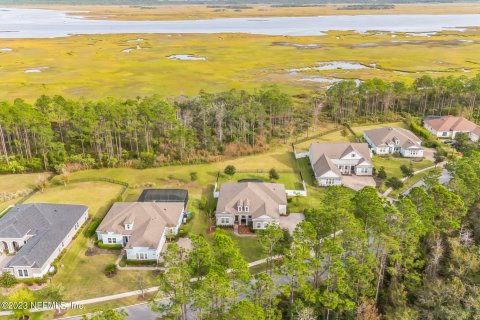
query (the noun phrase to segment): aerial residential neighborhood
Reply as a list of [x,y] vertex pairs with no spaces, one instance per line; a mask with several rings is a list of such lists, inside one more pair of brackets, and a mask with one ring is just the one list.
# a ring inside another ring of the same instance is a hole
[[357,2],[311,0],[0,0],[0,307],[1,320],[480,320],[480,2],[447,1],[371,0]]

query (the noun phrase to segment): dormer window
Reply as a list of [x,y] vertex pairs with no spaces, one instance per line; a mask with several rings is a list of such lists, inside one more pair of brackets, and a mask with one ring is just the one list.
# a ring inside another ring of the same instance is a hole
[[357,154],[353,153],[351,155],[352,159],[354,157],[356,157],[356,155]]
[[130,224],[125,224],[125,230],[132,230],[133,228],[133,224],[128,223]]
[[240,205],[237,206],[237,211],[240,212],[244,211],[243,210],[243,207]]
[[244,206],[244,210],[245,212],[249,212],[249,207],[248,206]]

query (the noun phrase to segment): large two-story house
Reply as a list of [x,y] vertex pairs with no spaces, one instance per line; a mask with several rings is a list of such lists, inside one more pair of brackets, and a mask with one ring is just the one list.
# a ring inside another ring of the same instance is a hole
[[463,117],[448,115],[450,116],[438,117],[431,117],[424,119],[424,127],[430,132],[437,137],[455,139],[457,133],[465,133],[469,136],[470,140],[475,142],[479,140],[480,136],[480,127],[476,124],[468,120]]
[[245,225],[251,225],[254,230],[263,229],[270,224],[278,224],[280,216],[287,214],[287,200],[285,188],[283,184],[270,183],[259,181],[253,181],[241,181],[233,183],[226,183],[221,185],[215,214],[217,226],[233,226],[234,224]]
[[402,128],[394,127],[385,127],[365,131],[364,136],[365,139],[375,154],[382,155],[386,154],[399,153],[405,157],[411,157],[422,158],[424,152],[421,146],[421,140],[410,131]]
[[182,224],[188,199],[188,194],[185,190],[153,189],[151,190],[145,190],[140,197],[138,202],[118,202],[113,205],[97,229],[97,236],[98,240],[105,244],[119,244],[125,249],[126,255],[128,260],[158,260],[165,243],[168,236],[177,234],[179,229]]
[[54,204],[41,203],[14,205],[0,220],[0,250],[3,256],[2,261],[4,266],[2,271],[11,273],[18,278],[41,278],[51,270],[52,264],[59,254],[65,249],[88,218],[88,207],[80,205]]
[[338,143],[324,142],[325,143],[314,142],[309,149],[309,159],[315,176],[320,186],[337,186],[342,184],[342,175],[372,176],[373,172],[373,166],[371,158],[371,152],[366,143],[346,143],[342,142]]

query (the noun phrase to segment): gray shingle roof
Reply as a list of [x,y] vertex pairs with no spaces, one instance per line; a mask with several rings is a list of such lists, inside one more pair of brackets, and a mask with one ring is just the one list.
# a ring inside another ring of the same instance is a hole
[[42,267],[48,258],[53,254],[55,250],[83,215],[89,209],[85,206],[81,205],[35,203],[31,204],[23,204],[15,206],[0,219],[0,238],[21,238],[29,234],[31,237],[23,247],[19,250],[8,264],[7,267],[23,266]]
[[410,131],[403,128],[393,127],[385,127],[383,128],[378,128],[365,131],[365,135],[377,146],[385,146],[389,144],[395,144],[395,139],[398,139],[399,143],[399,146],[406,149],[410,147],[415,146],[419,147],[421,143],[420,139]]

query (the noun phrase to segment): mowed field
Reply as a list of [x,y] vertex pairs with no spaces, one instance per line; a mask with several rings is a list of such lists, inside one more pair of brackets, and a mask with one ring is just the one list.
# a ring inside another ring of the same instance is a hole
[[[364,80],[376,77],[388,80],[412,81],[425,73],[433,77],[452,75],[472,77],[480,71],[480,31],[474,29],[464,32],[446,31],[433,36],[424,36],[375,32],[360,34],[353,32],[329,32],[326,36],[295,37],[240,34],[152,34],[118,35],[85,35],[48,39],[0,39],[0,84],[1,100],[13,100],[19,97],[31,101],[43,94],[53,95],[58,94],[68,97],[95,99],[109,96],[134,98],[140,96],[158,94],[168,97],[184,94],[195,95],[201,90],[217,91],[235,88],[253,90],[267,84],[277,84],[284,90],[292,94],[326,89],[331,83],[324,82],[323,77],[334,81],[340,79],[357,79]],[[331,61],[361,64],[362,68],[349,69],[333,68],[326,70],[307,69]],[[206,59],[193,61],[171,60],[170,55],[187,54]]]

